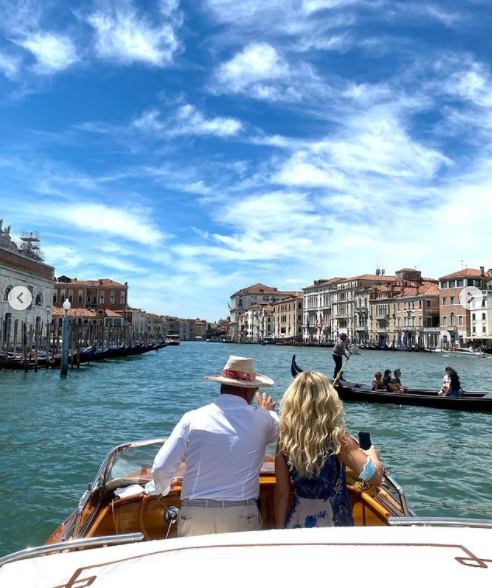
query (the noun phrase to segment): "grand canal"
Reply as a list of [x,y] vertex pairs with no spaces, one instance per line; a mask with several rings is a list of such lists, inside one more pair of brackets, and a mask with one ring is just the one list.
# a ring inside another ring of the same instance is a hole
[[[230,353],[254,357],[258,371],[273,377],[277,383],[271,392],[278,401],[291,381],[290,362],[294,351],[301,368],[321,370],[331,375],[333,365],[330,349],[274,346],[216,344],[197,342],[169,348],[137,357],[89,364],[71,372],[63,381],[56,370],[31,373],[0,372],[0,470],[1,474],[0,555],[29,546],[42,544],[74,507],[109,450],[122,442],[168,435],[183,412],[212,401],[218,391],[218,384],[203,381],[203,376],[220,372]],[[476,414],[423,408],[346,403],[346,420],[351,433],[369,429],[383,462],[404,488],[411,508],[421,516],[492,517],[492,483],[490,477],[490,461],[492,414]],[[412,386],[439,388],[445,366],[451,364],[459,372],[464,389],[492,389],[492,358],[450,358],[427,354],[367,351],[351,358],[346,379],[370,383],[374,370],[401,367],[403,383]]]

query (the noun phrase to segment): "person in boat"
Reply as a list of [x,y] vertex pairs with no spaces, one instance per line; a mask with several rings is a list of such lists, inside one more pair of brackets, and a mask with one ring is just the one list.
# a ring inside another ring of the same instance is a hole
[[397,391],[404,393],[408,393],[409,392],[409,388],[405,386],[402,385],[401,380],[401,371],[398,367],[398,369],[394,370],[393,377],[390,383],[394,384],[398,387]]
[[372,383],[372,391],[383,391],[387,389],[385,385],[382,382],[382,373],[378,370],[374,375],[374,379]]
[[[332,356],[335,363],[334,373],[333,378],[336,379],[338,375],[342,368],[344,355],[347,359],[350,357],[351,353],[348,347],[347,334],[342,333],[339,338],[336,342],[332,352]],[[343,376],[339,378],[339,381],[344,381]]]
[[445,368],[448,376],[448,382],[444,391],[442,388],[438,395],[444,396],[457,397],[462,397],[462,391],[460,379],[457,372],[451,368]]
[[446,367],[445,370],[445,374],[442,381],[442,385],[438,395],[443,396],[449,395],[448,394],[450,390],[450,375],[454,368],[450,367]]
[[[220,375],[206,376],[205,380],[221,383],[220,394],[213,403],[187,413],[181,419],[155,458],[152,470],[155,491],[149,488],[150,493],[168,494],[174,477],[182,461],[186,464],[181,493],[182,505],[178,519],[178,536],[192,536],[205,534],[234,532],[260,529],[261,519],[257,504],[259,492],[259,476],[267,445],[278,440],[278,416],[274,411],[276,403],[266,393],[258,394],[259,387],[270,387],[275,383],[270,378],[255,372],[253,359],[231,355]],[[258,406],[251,406],[256,394]]]
[[392,385],[392,374],[391,370],[387,369],[384,372],[382,379],[382,383],[384,387],[387,391],[395,391],[396,386]]
[[[335,389],[324,375],[318,372],[307,371],[300,373],[286,391],[281,404],[279,436],[275,461],[276,484],[275,493],[275,515],[277,528],[323,527],[328,526],[350,526],[354,525],[346,483],[346,465],[362,479],[372,484],[380,484],[383,477],[383,469],[374,445],[367,451],[360,450],[358,443],[347,433],[344,418],[343,406]],[[291,480],[295,483],[295,494],[292,509],[288,510]]]

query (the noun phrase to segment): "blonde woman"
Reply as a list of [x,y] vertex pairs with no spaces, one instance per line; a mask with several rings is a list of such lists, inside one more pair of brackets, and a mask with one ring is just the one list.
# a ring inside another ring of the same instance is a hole
[[[277,528],[291,528],[337,526],[350,526],[354,524],[346,484],[346,465],[362,479],[372,484],[382,483],[383,469],[374,446],[364,452],[348,433],[345,426],[343,407],[336,391],[324,375],[317,372],[301,372],[285,393],[281,405],[279,435],[275,465],[276,474],[275,511]],[[288,514],[288,508],[291,480],[295,482],[294,504]]]

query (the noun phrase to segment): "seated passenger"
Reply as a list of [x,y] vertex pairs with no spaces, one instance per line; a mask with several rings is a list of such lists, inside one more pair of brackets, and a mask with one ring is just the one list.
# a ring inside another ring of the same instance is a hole
[[399,386],[393,381],[392,374],[391,370],[387,369],[384,372],[384,374],[382,379],[382,383],[384,387],[387,391],[394,392],[399,392]]
[[393,383],[397,385],[398,387],[398,391],[403,392],[401,393],[406,393],[409,391],[408,387],[402,385],[400,377],[401,377],[401,370],[397,368],[394,372],[394,376],[391,381]]
[[440,396],[446,396],[449,394],[450,390],[450,375],[453,370],[454,369],[450,367],[446,367],[445,370],[445,374],[442,381],[442,385],[440,390],[438,394]]
[[377,371],[374,375],[374,379],[372,383],[372,391],[377,391],[386,390],[386,386],[382,383],[382,375],[380,371]]
[[461,385],[459,377],[457,373],[454,369],[450,368],[446,368],[446,372],[449,377],[449,383],[445,389],[443,388],[439,394],[440,395],[448,396],[453,397],[462,397],[462,392]]

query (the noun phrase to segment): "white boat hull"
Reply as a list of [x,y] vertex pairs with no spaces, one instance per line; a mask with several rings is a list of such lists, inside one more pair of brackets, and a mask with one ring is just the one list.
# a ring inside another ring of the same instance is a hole
[[25,588],[43,587],[90,586],[97,588],[133,588],[137,586],[197,586],[203,583],[217,588],[244,587],[258,584],[267,585],[304,586],[310,574],[321,578],[329,572],[329,584],[342,586],[363,581],[382,583],[395,583],[401,587],[439,585],[448,588],[489,588],[492,584],[492,529],[415,527],[353,527],[347,528],[305,529],[252,532],[173,539],[110,547],[39,557],[7,564],[0,569],[0,586],[7,588],[18,586]]

